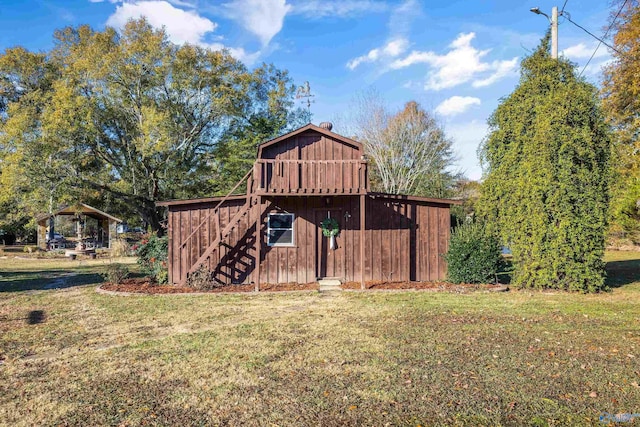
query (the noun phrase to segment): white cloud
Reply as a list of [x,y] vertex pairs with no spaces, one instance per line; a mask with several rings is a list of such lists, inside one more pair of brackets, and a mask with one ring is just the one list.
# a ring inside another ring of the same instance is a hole
[[431,66],[431,70],[428,75],[427,81],[425,84],[425,89],[438,90],[453,87],[466,82],[472,79],[474,75],[485,71],[490,68],[489,64],[482,62],[482,58],[490,51],[488,50],[481,51],[471,46],[471,41],[475,37],[475,33],[462,33],[449,45],[450,49],[448,53],[440,55],[430,51],[426,52],[416,51],[411,52],[406,58],[395,61],[389,66],[393,69],[398,69],[403,68],[420,63],[425,63]]
[[396,60],[390,64],[390,69],[399,69],[403,68],[419,63],[429,63],[435,61],[435,58],[438,56],[432,52],[428,52],[412,51],[408,56],[403,59]]
[[582,73],[582,67],[584,70],[583,75],[593,77],[598,77],[602,72],[604,67],[609,65],[614,62],[615,59],[609,58],[605,60],[595,63],[591,63],[584,68],[583,66],[578,68]]
[[477,80],[472,83],[472,86],[477,88],[482,87],[488,86],[508,76],[513,76],[517,75],[517,71],[519,58],[515,57],[510,60],[497,61],[493,61],[490,68],[496,72],[487,77],[483,79]]
[[141,1],[133,3],[124,3],[118,6],[115,12],[107,19],[107,24],[117,28],[121,28],[131,19],[136,19],[145,16],[150,24],[156,28],[165,27],[168,36],[171,41],[177,44],[189,43],[194,44],[202,44],[203,38],[206,34],[215,30],[217,24],[199,15],[193,11],[185,11],[175,7],[166,1]]
[[[595,50],[598,45],[596,42],[588,44],[582,42],[562,50],[561,55],[580,64],[577,67],[578,72],[585,76],[597,79],[601,74],[603,68],[612,63],[613,59],[610,53],[604,45],[600,45],[597,51]],[[585,66],[587,60],[590,60],[589,64]],[[590,57],[594,54],[593,58]]]
[[291,13],[296,14],[303,15],[308,18],[341,17],[347,17],[365,13],[372,13],[384,11],[388,9],[388,5],[382,1],[361,0],[327,1],[315,0],[306,0],[293,5]]
[[[367,54],[354,58],[347,62],[347,68],[353,70],[361,64],[382,61],[386,63],[405,53],[409,45],[408,36],[411,22],[420,11],[420,7],[415,0],[405,0],[392,10],[388,22],[390,36],[387,39],[387,43],[380,47],[370,50]],[[369,2],[378,5],[379,3]],[[345,1],[347,4],[350,0]]]
[[394,34],[397,37],[402,36],[407,37],[410,32],[412,22],[421,15],[422,11],[421,10],[422,5],[415,0],[406,0],[393,10],[388,23],[390,34]]
[[481,101],[479,98],[466,96],[452,96],[441,103],[436,107],[435,112],[443,116],[452,116],[463,113],[474,105],[480,105]]
[[[129,19],[137,19],[144,16],[153,27],[158,28],[164,27],[170,41],[177,44],[188,43],[205,47],[215,50],[227,49],[232,56],[241,61],[250,64],[257,60],[262,51],[248,53],[242,48],[229,47],[219,43],[209,43],[204,39],[217,28],[217,24],[193,11],[185,11],[169,3],[189,5],[190,3],[178,0],[165,1],[161,0],[148,0],[118,5],[116,11],[107,19],[107,25],[121,29]],[[118,0],[108,0],[114,3]],[[95,2],[99,0],[90,0]]]
[[405,52],[408,46],[407,40],[403,38],[397,38],[388,42],[384,46],[370,50],[367,54],[348,61],[347,68],[353,70],[361,64],[366,63],[375,62],[381,59],[390,59],[398,56]]
[[246,52],[244,48],[240,47],[236,48],[227,46],[221,43],[201,43],[202,46],[214,50],[220,50],[227,49],[230,55],[235,58],[249,65],[253,64],[262,55],[263,51],[258,51],[251,53]]
[[408,80],[410,81],[407,81],[403,84],[402,85],[403,88],[411,90],[419,90],[422,88],[422,84],[416,82],[412,80]]
[[237,21],[248,31],[256,35],[260,40],[263,46],[267,46],[273,37],[281,31],[285,17],[292,7],[283,0],[235,0],[223,5],[229,17]]
[[[561,53],[563,55],[570,59],[587,59],[591,57],[597,46],[596,42],[589,46],[584,43],[579,43],[579,44],[571,46],[563,50]],[[595,52],[594,58],[597,58],[609,56],[609,54],[605,46],[600,46],[596,53]]]
[[408,42],[403,38],[399,38],[391,41],[387,43],[387,44],[383,49],[383,54],[393,57],[395,57],[401,54],[405,51],[408,46]]
[[479,50],[472,46],[471,42],[475,37],[475,33],[461,33],[449,46],[449,50],[446,54],[440,55],[430,51],[413,51],[404,58],[395,60],[388,67],[392,69],[399,69],[422,63],[430,66],[424,88],[428,90],[439,90],[454,87],[467,82],[486,72],[493,72],[488,76],[476,82],[474,86],[479,87],[486,86],[512,74],[518,61],[517,57],[507,61],[484,62],[483,59],[491,50]]

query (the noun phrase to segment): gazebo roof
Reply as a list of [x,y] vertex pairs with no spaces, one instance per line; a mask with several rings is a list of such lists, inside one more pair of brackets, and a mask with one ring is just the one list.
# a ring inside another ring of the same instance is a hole
[[[122,222],[122,220],[106,213],[98,209],[88,205],[82,203],[78,205],[68,205],[61,208],[57,211],[52,213],[54,216],[65,215],[74,215],[78,213],[81,213],[92,218],[102,220],[106,219],[117,222]],[[40,222],[49,218],[50,214],[46,213],[37,217],[37,221]]]

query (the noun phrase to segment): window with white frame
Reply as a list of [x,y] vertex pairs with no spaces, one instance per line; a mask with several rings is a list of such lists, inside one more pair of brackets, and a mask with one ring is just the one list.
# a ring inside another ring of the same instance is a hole
[[288,213],[273,213],[268,215],[268,225],[267,229],[268,245],[271,246],[294,246],[294,231],[293,227],[294,223],[294,214]]

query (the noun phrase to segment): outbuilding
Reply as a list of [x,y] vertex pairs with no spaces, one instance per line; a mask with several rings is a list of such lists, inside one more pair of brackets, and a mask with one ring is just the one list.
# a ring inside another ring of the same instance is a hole
[[[121,220],[107,213],[86,204],[65,206],[50,214],[43,214],[37,218],[38,229],[37,230],[37,246],[43,250],[48,249],[47,244],[47,233],[48,229],[53,235],[52,224],[54,226],[56,217],[72,217],[80,221],[85,230],[85,235],[87,239],[91,241],[92,246],[102,248],[110,248],[112,240],[115,238],[117,225]],[[88,220],[93,223],[91,227],[93,233],[86,233]]]
[[170,284],[185,284],[189,275],[199,268],[209,269],[214,280],[227,284],[254,283],[257,290],[260,283],[306,283],[328,278],[349,282],[383,281],[430,281],[446,279],[446,263],[441,255],[447,251],[450,231],[450,205],[460,203],[452,200],[377,193],[369,190],[368,166],[361,143],[332,132],[330,122],[317,126],[310,124],[260,145],[255,165],[235,187],[247,184],[245,194],[222,197],[166,201],[158,204],[168,208],[168,229],[169,243],[168,266]]

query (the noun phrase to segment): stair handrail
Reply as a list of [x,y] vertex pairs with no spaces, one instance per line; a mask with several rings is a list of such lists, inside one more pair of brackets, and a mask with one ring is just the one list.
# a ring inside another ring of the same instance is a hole
[[[206,223],[212,215],[217,214],[218,210],[225,201],[227,201],[230,196],[232,196],[235,191],[241,183],[247,180],[247,192],[250,191],[250,178],[253,171],[253,166],[238,182],[229,192],[226,196],[223,197],[220,201],[214,208],[201,222],[187,237],[181,245],[179,249],[183,249],[186,246],[188,241],[198,232],[199,232],[201,227]],[[217,230],[218,234],[221,230]]]
[[228,224],[225,226],[224,230],[221,230],[217,237],[207,248],[200,256],[196,262],[189,268],[188,274],[193,273],[206,259],[225,238],[229,235],[231,231],[239,222],[242,218],[251,208],[251,204],[247,203],[230,219]]

